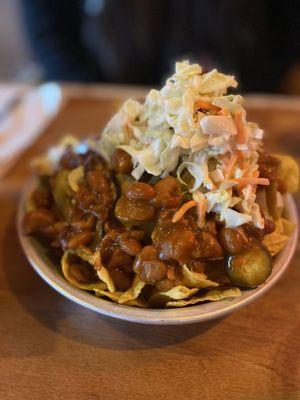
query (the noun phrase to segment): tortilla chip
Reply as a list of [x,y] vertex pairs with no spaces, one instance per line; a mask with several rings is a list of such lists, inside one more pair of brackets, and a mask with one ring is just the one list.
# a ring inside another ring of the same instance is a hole
[[288,236],[291,236],[294,231],[296,227],[295,223],[291,221],[284,218],[281,218],[279,222],[281,225],[281,229],[284,234]]
[[123,293],[124,292],[118,291],[112,292],[105,290],[95,290],[95,295],[98,297],[106,297],[110,299],[115,302],[118,302],[119,299]]
[[295,224],[287,219],[282,218],[275,222],[276,228],[272,233],[265,236],[263,242],[263,243],[269,251],[272,256],[274,256],[280,252],[284,247],[288,241],[290,236],[293,232],[295,228]]
[[149,300],[150,305],[156,306],[165,304],[166,303],[172,300],[180,300],[185,299],[190,297],[194,294],[200,289],[196,288],[188,288],[184,286],[176,286],[171,289],[165,292],[157,292],[152,295]]
[[107,289],[107,285],[105,283],[101,282],[97,282],[85,283],[79,282],[73,277],[71,275],[69,271],[70,266],[68,261],[68,257],[70,253],[70,252],[66,251],[63,256],[61,260],[62,273],[66,280],[72,284],[74,286],[81,289],[91,291],[99,290],[103,290]]
[[83,260],[87,262],[92,265],[95,269],[98,276],[101,281],[105,283],[109,291],[109,292],[113,293],[116,291],[114,283],[109,273],[109,272],[102,264],[100,251],[99,250],[93,253],[90,249],[84,246],[80,246],[75,252],[72,252],[75,254]]
[[208,279],[206,275],[203,273],[198,273],[194,271],[189,270],[189,269],[185,264],[182,268],[183,281],[182,282],[183,286],[187,287],[188,288],[201,288],[214,287],[219,286],[219,284]]
[[193,305],[201,302],[210,301],[217,301],[228,298],[232,298],[237,297],[241,295],[241,292],[239,288],[236,287],[234,288],[224,290],[218,289],[209,290],[206,294],[187,300],[171,301],[167,302],[166,306],[169,307],[184,307],[188,305]]
[[97,274],[100,280],[106,284],[109,291],[109,292],[113,293],[116,291],[114,283],[107,269],[103,266],[98,270],[97,269]]
[[291,157],[286,155],[278,154],[272,154],[272,156],[276,158],[281,161],[281,162],[278,167],[278,177],[287,185],[287,189],[289,193],[294,193],[298,191],[299,183],[299,167],[297,161]]
[[128,304],[128,302],[138,298],[142,290],[146,284],[144,281],[142,281],[138,275],[136,275],[133,282],[131,287],[125,292],[123,293],[118,302],[121,304]]
[[78,257],[85,261],[86,261],[92,265],[94,265],[94,261],[95,255],[90,249],[84,246],[79,246],[74,252]]
[[[115,302],[117,302],[118,303],[120,298],[124,293],[125,292],[117,291],[113,293],[110,292],[105,290],[95,290],[95,295],[98,297],[107,297]],[[130,300],[125,303],[121,303],[128,306],[133,306],[137,307],[146,308],[148,307],[148,305],[143,299],[137,298],[136,299]]]

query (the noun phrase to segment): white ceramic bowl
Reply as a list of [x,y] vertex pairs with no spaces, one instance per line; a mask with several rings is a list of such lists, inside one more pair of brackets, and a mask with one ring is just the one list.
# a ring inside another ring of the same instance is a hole
[[24,214],[26,200],[35,187],[36,182],[32,180],[25,187],[20,201],[18,213],[18,232],[21,244],[28,260],[39,275],[51,286],[63,295],[73,301],[100,314],[132,322],[147,324],[168,325],[194,323],[222,317],[246,305],[259,297],[273,286],[287,268],[294,253],[297,244],[298,234],[298,222],[297,210],[293,199],[290,194],[287,198],[285,216],[297,224],[296,228],[289,241],[283,250],[275,259],[272,274],[264,285],[254,289],[244,291],[241,296],[233,299],[226,299],[215,302],[205,303],[184,308],[160,309],[144,309],[119,305],[103,299],[98,298],[87,292],[79,289],[71,285],[59,274],[57,266],[52,261],[47,258],[45,250],[35,240],[30,237],[26,236],[22,233],[22,222]]

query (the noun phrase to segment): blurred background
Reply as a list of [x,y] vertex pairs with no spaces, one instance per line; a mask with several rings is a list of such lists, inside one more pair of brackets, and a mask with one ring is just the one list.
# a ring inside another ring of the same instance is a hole
[[0,0],[0,82],[17,81],[32,83],[51,80],[78,82],[109,82],[154,85],[160,84],[170,72],[175,60],[190,59],[200,63],[207,69],[216,67],[226,72],[235,74],[241,83],[241,90],[245,92],[258,92],[300,94],[300,45],[299,20],[300,1],[287,0],[283,3],[267,0],[241,1],[237,0],[35,0]]

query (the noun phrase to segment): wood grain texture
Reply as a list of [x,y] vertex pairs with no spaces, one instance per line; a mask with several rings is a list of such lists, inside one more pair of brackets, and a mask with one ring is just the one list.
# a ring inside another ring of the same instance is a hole
[[[228,317],[208,323],[177,327],[161,327],[136,325],[105,318],[81,307],[64,298],[44,283],[33,271],[26,260],[18,242],[15,224],[16,209],[22,185],[29,175],[27,166],[30,158],[45,149],[61,135],[68,133],[82,134],[96,134],[119,104],[111,100],[91,98],[69,100],[57,118],[33,147],[25,153],[11,173],[0,184],[0,399],[46,400],[154,399],[176,400],[195,399],[252,399],[267,400],[300,399],[300,256],[299,249],[287,272],[279,283],[261,299]],[[300,156],[300,110],[294,107],[274,110],[270,107],[256,108],[252,100],[249,118],[258,122],[267,131],[269,148]]]

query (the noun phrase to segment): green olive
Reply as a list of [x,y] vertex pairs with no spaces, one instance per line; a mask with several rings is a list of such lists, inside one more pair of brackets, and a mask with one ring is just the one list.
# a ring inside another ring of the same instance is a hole
[[142,200],[128,200],[125,196],[121,196],[117,202],[115,208],[115,215],[119,220],[121,222],[126,225],[139,225],[147,221],[151,221],[155,215],[155,208],[148,203]]
[[264,283],[270,275],[272,271],[272,259],[270,254],[265,247],[257,244],[241,251],[237,254],[228,256],[226,264],[226,270],[229,277],[233,284],[242,287],[255,287]]
[[228,228],[222,227],[219,233],[219,239],[222,246],[227,253],[231,254],[235,254],[240,252],[244,246],[245,242],[245,240],[239,231],[235,229]]

